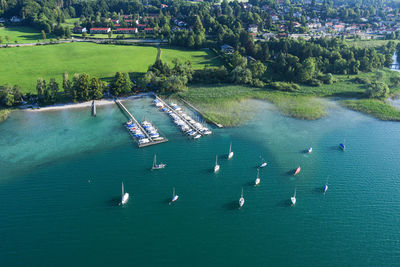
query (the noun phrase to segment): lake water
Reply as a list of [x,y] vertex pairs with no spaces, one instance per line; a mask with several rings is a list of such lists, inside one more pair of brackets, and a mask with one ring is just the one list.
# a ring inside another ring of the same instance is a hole
[[[153,121],[169,139],[167,143],[139,149],[122,126],[127,119],[115,105],[98,106],[96,118],[91,117],[88,109],[34,112],[19,111],[12,114],[0,127],[0,266],[111,266],[116,265],[139,266],[249,266],[293,265],[315,266],[330,265],[367,265],[396,266],[400,259],[400,203],[397,199],[400,189],[400,123],[379,121],[370,117],[344,109],[331,101],[329,116],[318,121],[301,121],[280,115],[272,105],[259,101],[251,101],[255,111],[253,119],[241,127],[214,129],[213,135],[195,141],[185,138],[167,116],[152,107],[150,98],[125,102],[128,109],[140,119],[145,117]],[[259,154],[268,161],[268,166],[260,171],[261,185],[255,189],[256,167],[260,162]],[[119,207],[122,180],[131,197],[127,206]],[[149,171],[155,152],[161,162],[167,163],[166,170]],[[246,203],[240,211],[236,206],[243,186]],[[215,175],[212,171],[217,153],[220,157],[221,171]],[[173,186],[180,198],[174,205],[168,205]],[[230,141],[235,154],[232,160],[225,160]],[[291,208],[289,200],[297,187],[297,205]],[[325,196],[321,191],[329,174],[329,189]],[[300,165],[303,169],[298,176],[292,177],[292,171]],[[346,140],[346,152],[338,150],[338,144]],[[311,144],[313,148],[312,154],[303,153]]]

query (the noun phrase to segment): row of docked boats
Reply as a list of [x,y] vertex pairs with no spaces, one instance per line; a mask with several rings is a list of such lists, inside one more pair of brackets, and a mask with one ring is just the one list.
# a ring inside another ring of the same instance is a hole
[[178,105],[174,103],[170,103],[169,107],[163,104],[163,102],[156,98],[153,101],[154,105],[164,112],[168,114],[174,122],[181,130],[184,133],[188,136],[198,140],[203,135],[208,135],[213,134],[211,130],[199,122],[197,121],[187,114],[183,112],[182,108]]
[[150,122],[146,120],[142,122],[140,126],[130,120],[126,124],[127,129],[128,129],[132,136],[134,136],[138,141],[139,145],[150,143],[152,141],[160,141],[164,140],[164,137],[160,136],[160,135],[156,127]]

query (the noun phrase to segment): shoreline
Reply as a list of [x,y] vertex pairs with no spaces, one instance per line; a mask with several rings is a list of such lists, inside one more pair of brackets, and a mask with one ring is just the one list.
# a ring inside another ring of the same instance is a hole
[[[82,108],[91,107],[93,99],[89,101],[77,103],[74,103],[56,104],[48,106],[37,108],[25,108],[21,110],[32,112],[53,111],[60,110],[78,108]],[[135,95],[125,97],[117,98],[122,101],[135,99],[149,96],[153,95],[153,92],[148,92],[146,93],[142,93]],[[103,98],[105,99],[94,100],[96,105],[96,106],[100,106],[114,104],[114,98]]]

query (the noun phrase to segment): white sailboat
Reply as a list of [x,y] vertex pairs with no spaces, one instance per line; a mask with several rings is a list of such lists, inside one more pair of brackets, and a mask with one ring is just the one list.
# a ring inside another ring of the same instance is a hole
[[152,165],[152,170],[156,170],[165,168],[166,164],[162,163],[158,164],[156,162],[156,155],[154,155],[153,166]]
[[327,179],[326,184],[325,184],[323,189],[324,191],[324,196],[325,194],[328,189],[328,178],[330,177],[327,177]]
[[239,200],[239,209],[243,206],[245,201],[243,195],[243,188],[242,186],[241,196]]
[[122,193],[121,204],[123,205],[127,203],[129,199],[129,193],[125,193],[124,190],[124,185],[122,181]]
[[260,181],[259,173],[259,169],[257,169],[257,177],[255,181],[255,186],[258,186],[259,185],[261,180]]
[[175,193],[175,189],[173,186],[173,192],[171,200],[172,201],[168,204],[170,204],[178,200],[179,196]]
[[230,146],[228,155],[228,159],[231,159],[232,158],[234,154],[231,148],[232,148],[232,143],[230,143]]
[[296,203],[296,189],[295,187],[294,196],[291,197],[291,202],[293,207]]
[[307,151],[308,154],[312,153],[312,149],[313,150],[311,146],[310,146]]
[[220,165],[218,165],[218,156],[216,156],[216,161],[214,169],[214,173],[218,172],[220,169]]

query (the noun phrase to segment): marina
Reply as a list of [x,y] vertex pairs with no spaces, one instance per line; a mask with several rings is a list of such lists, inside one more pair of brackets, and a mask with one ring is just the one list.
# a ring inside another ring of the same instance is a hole
[[166,102],[156,95],[153,101],[154,105],[162,111],[166,113],[173,119],[175,124],[180,127],[181,131],[190,137],[194,139],[198,139],[202,136],[212,134],[212,133],[208,128],[204,126],[199,122],[195,120],[181,110],[183,109],[176,104],[172,102],[169,106]]
[[161,136],[157,128],[150,122],[145,120],[141,124],[137,120],[120,101],[116,98],[115,102],[131,119],[124,125],[134,140],[135,139],[138,143],[138,147],[144,147],[157,144],[163,143],[169,140],[165,137]]

